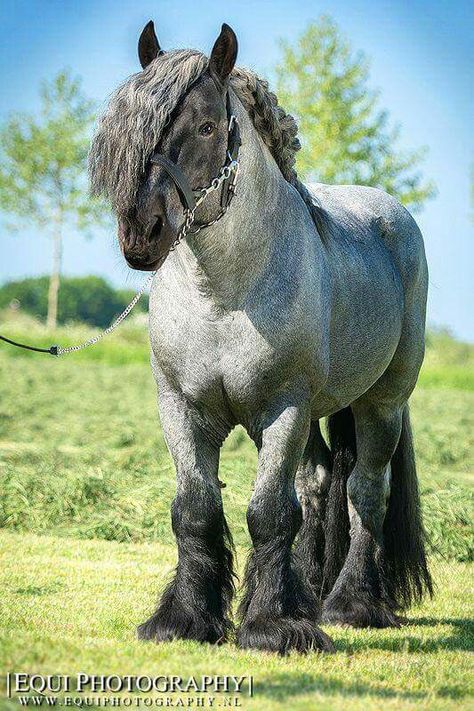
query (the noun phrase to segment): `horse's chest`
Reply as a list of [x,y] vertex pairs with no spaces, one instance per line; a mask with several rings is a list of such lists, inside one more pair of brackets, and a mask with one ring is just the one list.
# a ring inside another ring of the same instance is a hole
[[281,386],[282,381],[287,380],[290,366],[294,365],[296,344],[292,344],[292,339],[274,334],[270,339],[267,333],[262,333],[244,312],[236,312],[214,321],[191,321],[179,331],[172,327],[163,329],[160,343],[154,343],[154,352],[161,369],[167,374],[169,379],[176,383],[189,401],[212,409],[227,410],[234,421],[243,422],[255,416],[272,397],[273,391]]
[[263,336],[244,314],[238,314],[231,316],[220,332],[219,346],[218,377],[229,402],[235,409],[255,410],[263,400],[281,380],[289,354],[282,344],[272,343],[267,337]]

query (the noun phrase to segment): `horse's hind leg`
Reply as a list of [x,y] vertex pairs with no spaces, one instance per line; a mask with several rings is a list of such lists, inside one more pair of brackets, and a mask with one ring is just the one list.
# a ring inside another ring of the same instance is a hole
[[324,525],[326,510],[326,502],[331,479],[331,454],[322,436],[319,421],[312,421],[309,437],[296,474],[295,487],[303,511],[303,522],[298,534],[295,547],[295,561],[301,573],[319,598],[321,590],[325,545]]
[[408,408],[404,400],[386,400],[390,393],[390,374],[360,400],[352,405],[354,415],[357,455],[356,463],[347,483],[347,489],[350,523],[350,545],[346,560],[330,594],[324,603],[323,620],[330,622],[373,627],[398,626],[400,620],[394,611],[409,607],[412,602],[421,600],[425,592],[432,594],[432,585],[424,549],[425,539],[422,520]]
[[[323,620],[358,626],[397,626],[400,621],[394,611],[409,607],[412,601],[420,601],[426,592],[432,595],[432,584],[425,553],[425,542],[407,401],[414,388],[423,356],[426,277],[423,260],[418,260],[410,271],[414,285],[405,292],[406,312],[400,342],[389,367],[378,381],[357,401],[351,405],[354,420],[343,422],[346,442],[341,444],[356,457],[356,463],[347,481],[347,498],[350,521],[350,540],[349,551],[338,577],[323,607]],[[333,565],[330,572],[336,572],[337,567]]]
[[174,579],[164,591],[157,609],[138,629],[138,638],[162,641],[178,638],[192,639],[203,642],[218,642],[224,640],[230,626],[228,615],[233,589],[231,539],[224,517],[218,474],[218,467],[220,442],[215,441],[216,431],[210,432],[198,414],[180,393],[160,389],[160,415],[168,446],[176,466],[177,490],[172,506],[172,525],[178,546],[178,563]]
[[310,421],[307,405],[285,404],[269,415],[262,434],[256,483],[247,514],[248,525],[254,548],[247,567],[245,583],[246,590],[239,612],[243,619],[237,637],[238,644],[244,648],[254,648],[283,653],[293,649],[303,652],[312,649],[332,650],[332,642],[316,625],[320,612],[318,600],[292,563],[292,544],[302,522],[301,506],[297,498],[294,486],[295,474],[308,437]]
[[399,626],[399,620],[395,613],[396,605],[385,585],[383,560],[384,542],[384,522],[390,490],[390,461],[399,441],[402,423],[402,407],[387,408],[368,403],[360,402],[353,405],[357,448],[357,461],[347,483],[347,488],[350,522],[350,546],[345,562],[332,590],[323,605],[323,621],[362,627],[371,626],[376,627]]

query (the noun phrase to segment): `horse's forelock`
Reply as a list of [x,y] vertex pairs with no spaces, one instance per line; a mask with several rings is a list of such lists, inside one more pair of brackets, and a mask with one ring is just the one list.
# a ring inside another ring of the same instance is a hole
[[134,75],[122,84],[113,94],[106,110],[100,119],[93,139],[89,156],[89,170],[92,192],[107,198],[116,212],[126,212],[134,205],[137,191],[148,160],[159,140],[170,116],[180,99],[190,86],[202,73],[207,65],[207,58],[200,52],[193,50],[178,50],[163,53],[144,70]]

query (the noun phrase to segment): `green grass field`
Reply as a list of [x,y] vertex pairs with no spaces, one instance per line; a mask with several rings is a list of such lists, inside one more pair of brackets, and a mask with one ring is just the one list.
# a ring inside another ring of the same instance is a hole
[[[474,553],[472,477],[474,470],[474,347],[456,343],[443,334],[432,335],[420,383],[411,402],[426,523],[432,542],[436,598],[411,611],[411,624],[401,630],[361,631],[327,628],[336,642],[337,654],[282,657],[239,651],[232,642],[219,647],[180,642],[158,646],[135,642],[134,628],[151,610],[176,561],[168,510],[174,493],[174,473],[156,417],[155,390],[147,360],[146,339],[141,328],[132,324],[97,348],[59,360],[0,348],[0,534],[2,590],[0,605],[0,671],[23,671],[47,673],[191,674],[254,674],[254,698],[241,700],[243,708],[268,709],[447,709],[472,708],[472,564]],[[221,478],[228,486],[222,491],[227,517],[236,542],[239,570],[244,563],[248,542],[244,516],[255,472],[256,453],[244,432],[237,428],[226,441],[221,459]],[[91,331],[76,327],[51,336],[33,322],[12,335],[35,341],[69,343]],[[18,708],[18,703],[4,701],[4,708]]]

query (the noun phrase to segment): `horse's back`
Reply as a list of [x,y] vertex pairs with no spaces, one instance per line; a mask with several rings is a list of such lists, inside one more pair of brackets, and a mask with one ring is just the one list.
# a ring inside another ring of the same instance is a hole
[[324,237],[330,245],[342,239],[348,244],[352,240],[359,243],[382,242],[391,255],[406,290],[415,285],[419,288],[420,293],[426,292],[428,277],[423,238],[416,222],[406,208],[397,200],[383,190],[366,186],[352,185],[327,185],[319,183],[307,185],[321,209],[328,228]]

